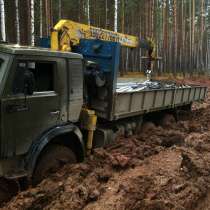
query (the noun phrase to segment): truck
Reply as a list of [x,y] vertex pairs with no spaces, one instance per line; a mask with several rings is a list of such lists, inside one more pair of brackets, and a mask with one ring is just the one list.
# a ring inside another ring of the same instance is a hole
[[[26,182],[35,185],[67,163],[74,163],[83,161],[86,156],[91,153],[92,149],[110,144],[114,141],[117,135],[121,134],[129,136],[135,133],[141,126],[145,116],[160,113],[173,113],[180,109],[187,109],[195,101],[202,101],[206,98],[207,88],[203,86],[184,86],[168,85],[151,87],[151,82],[140,84],[128,91],[119,91],[119,69],[121,44],[119,37],[125,42],[132,44],[128,36],[105,31],[109,40],[88,37],[80,38],[78,43],[72,45],[68,37],[63,41],[64,33],[70,32],[68,28],[64,26],[62,34],[56,25],[51,40],[51,48],[45,48],[4,44],[0,44],[0,102],[1,106],[0,137],[0,202],[2,203],[10,198],[17,191],[13,184],[19,182],[24,186]],[[67,22],[58,23],[59,27]],[[57,49],[61,47],[66,50]]]

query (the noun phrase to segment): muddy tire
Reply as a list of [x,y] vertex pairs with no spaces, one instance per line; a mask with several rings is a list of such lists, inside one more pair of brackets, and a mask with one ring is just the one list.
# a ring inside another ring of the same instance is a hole
[[18,193],[18,185],[15,181],[11,181],[3,178],[0,178],[0,207],[2,207],[5,202],[7,202],[14,196]]
[[41,155],[36,166],[35,170],[33,174],[32,181],[32,185],[36,185],[40,183],[43,179],[47,178],[51,174],[55,173],[57,171],[66,164],[72,164],[77,162],[75,154],[72,151],[72,150],[65,146],[59,145],[51,145],[45,149]]
[[160,125],[165,128],[173,126],[176,122],[176,121],[175,117],[171,114],[165,114],[161,120]]
[[155,130],[156,127],[154,123],[149,121],[148,122],[144,122],[142,126],[141,131],[144,133],[149,133],[154,130]]

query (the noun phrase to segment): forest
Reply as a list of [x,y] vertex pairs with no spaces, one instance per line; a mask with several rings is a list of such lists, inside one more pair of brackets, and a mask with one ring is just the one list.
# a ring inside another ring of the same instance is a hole
[[[137,36],[140,38],[150,37],[156,44],[156,54],[162,58],[154,64],[158,74],[165,73],[180,74],[207,73],[210,68],[209,62],[210,58],[210,0],[0,0],[0,9],[1,27],[0,39],[9,43],[16,43],[26,45],[39,45],[39,41],[40,37],[49,37],[51,29],[61,19],[68,19],[87,24],[103,28]],[[134,49],[122,49],[121,71],[143,71],[144,66],[141,57],[146,54],[141,48]]]
[[[0,0],[0,180],[0,210],[57,210],[61,209],[76,210],[210,210],[210,0]],[[80,27],[72,21],[84,24]],[[44,42],[48,48],[40,48]],[[91,39],[97,40],[81,40],[82,38]]]

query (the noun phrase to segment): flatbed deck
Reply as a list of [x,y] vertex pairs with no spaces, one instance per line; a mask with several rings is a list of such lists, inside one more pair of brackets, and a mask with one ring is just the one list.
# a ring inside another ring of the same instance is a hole
[[145,90],[124,92],[116,92],[115,96],[113,112],[112,119],[118,119],[133,116],[140,114],[172,108],[179,107],[190,104],[195,101],[201,101],[205,99],[207,91],[207,87],[197,86],[181,86],[183,87],[166,88]]
[[102,102],[97,108],[97,115],[102,118],[110,121],[140,115],[151,112],[164,110],[176,108],[191,104],[196,101],[202,101],[205,99],[207,92],[207,87],[191,85],[179,85],[174,82],[160,81],[146,81],[134,79],[122,79],[117,79],[116,89],[113,94],[112,98],[109,98],[108,102],[110,105],[108,107],[106,102]]

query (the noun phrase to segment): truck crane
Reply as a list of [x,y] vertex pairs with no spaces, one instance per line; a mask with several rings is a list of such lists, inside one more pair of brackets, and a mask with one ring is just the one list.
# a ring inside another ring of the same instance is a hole
[[[63,164],[80,162],[95,148],[112,144],[118,134],[128,136],[134,133],[140,128],[145,116],[151,115],[153,116],[175,111],[190,106],[192,102],[205,100],[207,88],[202,86],[143,86],[136,84],[128,91],[119,91],[117,81],[119,69],[120,46],[134,47],[138,46],[139,42],[136,37],[125,35],[80,24],[66,20],[61,20],[54,28],[51,38],[51,49],[36,47],[0,44],[0,102],[1,106],[0,113],[0,204],[7,200],[16,192],[16,188],[24,185],[16,183],[30,183],[35,186],[52,172],[58,170]],[[150,43],[145,46],[153,51],[154,47]],[[10,192],[11,188],[15,192]]]
[[[57,51],[78,52],[78,47],[80,44],[81,40],[99,40],[100,43],[107,42],[112,42],[119,43],[123,47],[135,48],[139,47],[148,50],[148,57],[145,57],[148,59],[147,72],[149,75],[151,72],[151,63],[155,58],[155,45],[151,38],[142,39],[138,39],[138,37],[130,35],[119,33],[112,31],[92,26],[79,23],[69,20],[60,20],[54,27],[51,34],[51,49]],[[95,59],[94,62],[96,61],[94,70],[91,75],[97,78],[91,79],[91,84],[95,79],[97,87],[98,86],[106,84],[105,77],[102,72],[96,70],[96,65],[99,65]],[[96,119],[97,118],[94,111],[91,111],[87,109],[83,109],[83,113],[90,116],[89,124],[85,127],[95,127]],[[90,151],[92,147],[93,133],[92,129],[90,129],[87,144],[88,151]],[[87,88],[91,93],[91,89],[96,88],[91,85]],[[93,63],[91,62],[92,66],[87,67],[93,69]],[[89,79],[91,77],[90,72],[88,72]],[[95,45],[96,46],[92,46],[96,48],[99,46]]]
[[140,39],[136,36],[129,35],[115,32],[109,30],[103,29],[89,25],[79,23],[69,20],[60,20],[54,27],[51,34],[51,38],[50,40],[51,44],[51,48],[52,50],[63,51],[72,51],[75,46],[79,45],[81,39],[96,39],[106,41],[118,42],[122,46],[124,47],[135,48],[139,47],[147,50],[148,52],[148,57],[145,57],[148,59],[148,63],[147,70],[151,70],[151,63],[152,61],[157,59],[155,56],[155,45],[154,41],[150,38],[149,37],[141,39]]
[[51,34],[51,48],[54,50],[68,51],[72,51],[72,47],[77,45],[79,44],[81,39],[98,39],[106,41],[118,42],[123,46],[134,48],[138,47],[138,37],[137,37],[116,32],[91,26],[92,25],[87,25],[79,23],[69,20],[60,20],[54,27]]

